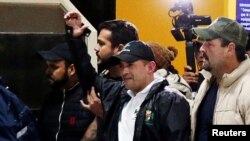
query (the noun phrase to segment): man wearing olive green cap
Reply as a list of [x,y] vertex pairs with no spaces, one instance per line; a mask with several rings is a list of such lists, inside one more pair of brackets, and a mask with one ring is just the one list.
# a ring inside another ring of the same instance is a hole
[[233,20],[223,17],[219,17],[206,28],[195,28],[194,31],[200,38],[204,40],[201,50],[204,54],[204,58],[208,60],[212,75],[211,77],[205,79],[201,85],[193,104],[191,115],[192,140],[199,141],[208,141],[208,137],[212,135],[212,129],[214,129],[212,125],[241,125],[250,124],[250,59],[245,55],[246,46],[248,39],[247,31],[238,23]]

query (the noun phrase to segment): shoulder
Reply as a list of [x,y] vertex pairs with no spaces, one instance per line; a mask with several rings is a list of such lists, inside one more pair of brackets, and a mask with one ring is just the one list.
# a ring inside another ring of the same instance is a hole
[[187,98],[178,90],[175,88],[173,88],[169,86],[165,86],[164,88],[160,93],[160,100],[165,100],[163,99],[167,100],[166,99],[169,101],[174,101],[179,102],[181,101],[188,102]]
[[165,86],[163,90],[160,93],[159,91],[159,96],[157,98],[155,102],[158,107],[160,112],[163,113],[170,113],[168,112],[174,113],[178,113],[184,115],[182,114],[189,115],[190,113],[190,106],[191,104],[184,95],[177,90],[177,89],[166,86]]
[[241,93],[239,97],[242,99],[242,102],[246,102],[250,107],[250,90],[249,83],[250,77],[249,73],[250,75],[250,71],[249,69],[246,73],[245,71],[245,74],[241,76],[243,78],[239,79],[239,80],[235,86],[235,89],[239,89],[240,93]]

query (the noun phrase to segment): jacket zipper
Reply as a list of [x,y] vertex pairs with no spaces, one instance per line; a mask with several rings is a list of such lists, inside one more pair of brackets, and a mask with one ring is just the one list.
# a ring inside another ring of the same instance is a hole
[[60,131],[61,125],[61,118],[64,106],[65,101],[65,97],[66,93],[65,95],[66,91],[67,90],[63,89],[63,102],[61,106],[61,110],[59,116],[59,120],[58,118],[59,123],[58,130],[56,134],[56,141],[58,140],[58,136]]

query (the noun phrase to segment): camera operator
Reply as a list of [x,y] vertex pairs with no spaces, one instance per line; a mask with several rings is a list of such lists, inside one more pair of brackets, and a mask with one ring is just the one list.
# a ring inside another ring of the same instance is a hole
[[[210,16],[199,16],[194,14],[193,11],[193,7],[191,2],[183,1],[180,2],[176,3],[173,8],[171,8],[169,12],[169,16],[173,18],[172,23],[174,27],[174,29],[170,31],[174,37],[177,41],[186,41],[186,49],[187,65],[189,65],[184,68],[184,73],[183,78],[188,82],[192,89],[192,97],[194,98],[196,94],[200,84],[204,78],[202,74],[204,70],[202,68],[203,62],[202,54],[199,50],[199,49],[202,44],[198,42],[193,42],[193,41],[197,36],[193,34],[192,30],[193,28],[198,26],[199,25],[207,25],[211,23],[211,19]],[[195,62],[198,63],[198,69],[200,73],[195,73],[195,69],[196,67]],[[172,13],[174,15],[171,15],[171,11]],[[205,72],[204,76],[206,74],[206,70]]]
[[202,43],[198,41],[194,41],[194,49],[195,59],[197,64],[198,72],[193,72],[191,66],[186,66],[184,67],[184,71],[183,78],[185,79],[192,89],[192,98],[194,99],[201,84],[205,77],[209,77],[211,75],[209,71],[210,71],[209,63],[207,59],[200,50]]

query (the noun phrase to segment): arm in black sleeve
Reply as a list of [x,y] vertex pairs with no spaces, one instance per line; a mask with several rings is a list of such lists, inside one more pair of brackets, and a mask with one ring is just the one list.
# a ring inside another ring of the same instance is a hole
[[83,90],[90,90],[91,87],[94,86],[96,90],[100,93],[101,97],[102,100],[106,98],[108,95],[112,98],[112,95],[116,94],[115,92],[121,87],[122,83],[121,81],[117,81],[109,79],[103,77],[98,75],[91,63],[91,58],[87,51],[87,46],[84,41],[81,37],[75,38],[74,39],[71,35],[72,31],[69,27],[66,26],[67,37],[70,51],[72,55],[77,74],[80,82],[80,84]]
[[[96,78],[97,74],[94,67],[92,66],[91,62],[91,58],[87,51],[87,46],[83,39],[79,37],[80,38],[73,38],[71,37],[73,36],[67,35],[67,40],[71,54],[72,54],[73,62],[75,66],[76,70],[80,83],[81,86],[83,90],[90,90],[91,86],[95,85],[94,84],[95,76]],[[69,33],[71,32],[67,33],[67,34],[71,34]],[[67,30],[68,32],[68,29]]]

